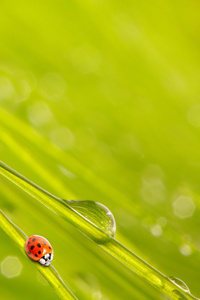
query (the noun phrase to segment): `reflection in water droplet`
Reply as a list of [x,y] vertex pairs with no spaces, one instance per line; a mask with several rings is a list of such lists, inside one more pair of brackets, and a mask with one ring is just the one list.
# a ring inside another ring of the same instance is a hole
[[184,283],[181,279],[174,277],[170,276],[169,278],[174,284],[180,288],[185,292],[189,293],[190,291],[186,284],[185,285],[185,281]]
[[116,229],[116,225],[114,217],[110,210],[106,207],[100,203],[88,200],[65,200],[70,207],[71,207],[92,223],[105,232],[113,237],[114,237]]

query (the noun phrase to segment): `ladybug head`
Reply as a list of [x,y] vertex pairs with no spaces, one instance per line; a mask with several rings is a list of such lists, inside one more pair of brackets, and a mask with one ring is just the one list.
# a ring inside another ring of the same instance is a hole
[[39,261],[40,264],[47,266],[49,266],[53,259],[53,253],[48,253],[44,255]]

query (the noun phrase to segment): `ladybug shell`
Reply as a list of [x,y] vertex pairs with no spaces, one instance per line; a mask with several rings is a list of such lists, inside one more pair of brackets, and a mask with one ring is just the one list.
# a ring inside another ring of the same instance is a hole
[[35,261],[39,261],[45,254],[53,254],[53,250],[51,245],[48,240],[41,236],[37,235],[33,235],[26,240],[25,245],[25,250],[27,254],[31,259]]

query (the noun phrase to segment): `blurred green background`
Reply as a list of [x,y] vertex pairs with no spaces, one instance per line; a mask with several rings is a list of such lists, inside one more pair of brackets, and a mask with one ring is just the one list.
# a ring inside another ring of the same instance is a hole
[[[166,275],[177,277],[185,281],[194,295],[200,297],[199,279],[200,259],[199,211],[200,207],[200,62],[200,5],[199,1],[146,1],[87,0],[63,1],[9,1],[1,0],[0,8],[0,159],[53,194],[66,199],[89,199],[103,203],[113,212],[117,225],[116,238],[126,246]],[[44,236],[53,244],[55,255],[53,264],[67,284],[79,299],[110,300],[126,299],[141,300],[154,299],[166,300],[165,296],[142,280],[67,223],[5,179],[0,177],[0,206],[10,219],[29,235],[36,234]],[[53,290],[4,233],[0,229],[0,299],[59,299]]]

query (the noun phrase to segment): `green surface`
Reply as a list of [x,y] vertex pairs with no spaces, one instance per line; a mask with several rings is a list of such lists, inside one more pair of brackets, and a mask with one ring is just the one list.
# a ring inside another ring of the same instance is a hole
[[[41,274],[46,280],[54,289],[54,290],[58,295],[61,299],[78,300],[71,292],[63,282],[57,271],[51,265],[47,268],[38,263],[35,263],[35,261],[31,261],[36,268],[38,269]],[[25,243],[28,247],[27,239],[30,240],[24,232],[20,229],[11,221],[6,217],[4,213],[0,209],[0,226],[7,235],[16,245],[27,258],[27,255],[25,249]],[[9,256],[1,263],[1,268],[2,274],[8,278],[12,278],[20,275],[21,269],[22,269],[22,265],[18,258]]]
[[[102,0],[74,1],[60,1],[0,2],[0,36],[1,40],[0,55],[0,146],[1,160],[55,195],[65,199],[90,199],[104,204],[114,213],[117,226],[116,238],[139,256],[168,276],[178,277],[186,283],[194,295],[200,297],[199,278],[200,263],[199,254],[200,162],[199,145],[200,107],[199,15],[200,7],[198,1],[152,1],[106,1]],[[28,235],[37,234],[45,236],[54,247],[55,257],[53,265],[76,296],[80,299],[108,300],[129,299],[137,300],[158,299],[165,300],[165,296],[146,283],[59,217],[2,177],[0,181],[0,206],[4,213]],[[59,299],[52,289],[39,275],[35,268],[2,231],[0,231],[0,257],[1,263],[8,256],[18,257],[23,267],[20,275],[9,279],[0,274],[0,295],[6,299]]]
[[[0,161],[0,172],[1,174],[37,200],[47,208],[50,209],[59,216],[70,223],[81,232],[96,243],[107,252],[124,265],[157,289],[174,300],[197,299],[197,298],[193,296],[185,283],[178,278],[172,276],[168,277],[163,274],[151,266],[117,241],[114,237],[116,229],[116,223],[113,215],[106,207],[99,203],[89,200],[64,200],[51,194],[35,184]],[[24,243],[27,237],[23,232],[23,240],[18,232],[19,228],[15,229],[15,225],[11,222],[7,220],[2,211],[0,211],[1,215],[0,222],[0,226],[5,232],[20,248],[24,254]],[[53,273],[48,271],[53,269],[51,268],[44,268],[36,264],[40,272],[45,271],[44,276],[54,288],[58,295],[64,300],[68,299],[70,300],[73,295],[69,294],[67,287],[62,284],[57,276],[52,277]],[[7,259],[3,263],[3,272],[5,276],[5,265],[8,265]],[[154,236],[158,229],[153,229],[152,232]],[[21,240],[18,244],[18,235]]]

